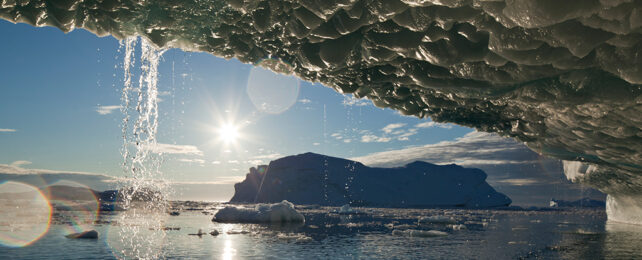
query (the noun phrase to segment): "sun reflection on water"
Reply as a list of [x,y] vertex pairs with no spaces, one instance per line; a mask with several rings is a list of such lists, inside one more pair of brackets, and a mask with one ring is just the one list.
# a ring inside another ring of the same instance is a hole
[[223,250],[222,259],[227,260],[231,260],[236,254],[236,250],[237,249],[233,248],[233,244],[230,238],[228,236],[225,241],[225,246]]
[[221,256],[221,259],[225,260],[229,260],[233,259],[236,254],[236,250],[233,246],[232,237],[227,233],[232,230],[234,226],[233,224],[223,224],[222,227],[222,233],[225,240],[224,245],[223,252]]

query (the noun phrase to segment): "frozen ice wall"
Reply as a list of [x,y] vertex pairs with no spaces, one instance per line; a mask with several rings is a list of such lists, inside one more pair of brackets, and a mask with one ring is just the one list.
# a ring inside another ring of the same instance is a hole
[[0,18],[40,26],[55,26],[66,32],[81,27],[102,36],[109,35],[122,39],[127,36],[142,36],[159,46],[180,48],[190,51],[202,51],[255,64],[266,57],[278,59],[292,65],[294,74],[303,79],[320,82],[340,92],[371,100],[376,106],[393,108],[404,114],[431,118],[439,122],[451,122],[516,138],[538,152],[569,161],[582,161],[596,168],[579,179],[612,194],[624,194],[635,197],[642,195],[642,95],[642,0],[579,0],[575,1],[531,0],[486,1],[478,0],[269,0],[187,1],[79,0],[52,1],[34,0],[0,0]]

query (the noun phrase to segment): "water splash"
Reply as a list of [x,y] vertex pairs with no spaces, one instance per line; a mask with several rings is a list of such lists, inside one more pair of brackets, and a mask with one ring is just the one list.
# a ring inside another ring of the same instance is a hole
[[[162,257],[159,247],[163,246],[165,234],[162,230],[163,217],[168,206],[166,199],[168,191],[168,184],[161,180],[160,168],[162,161],[162,155],[156,152],[157,143],[156,136],[158,125],[158,67],[160,58],[165,50],[159,50],[145,40],[137,38],[127,38],[120,43],[126,49],[123,63],[124,83],[121,99],[124,117],[122,123],[122,131],[123,145],[122,149],[124,178],[119,195],[119,199],[126,211],[119,215],[118,221],[119,226],[110,232],[112,238],[110,244],[114,250],[117,257],[144,259],[154,259]],[[135,56],[138,44],[140,44],[140,68],[135,68],[136,62]],[[139,72],[138,83],[134,84],[135,72]],[[148,234],[150,230],[155,230],[155,234]],[[150,235],[155,238],[150,240]]]

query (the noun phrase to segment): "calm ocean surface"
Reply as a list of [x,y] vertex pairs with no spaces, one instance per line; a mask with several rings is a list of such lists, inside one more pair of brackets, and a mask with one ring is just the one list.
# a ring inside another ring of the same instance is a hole
[[[103,214],[97,223],[89,227],[99,231],[98,240],[66,239],[70,224],[56,216],[49,230],[43,237],[26,247],[14,248],[0,246],[0,259],[108,259],[141,257],[175,259],[430,259],[518,259],[522,258],[601,259],[642,259],[642,227],[607,223],[603,209],[571,209],[555,211],[539,210],[475,210],[453,209],[397,209],[355,208],[356,214],[339,214],[339,209],[332,207],[300,207],[300,212],[306,216],[306,224],[292,225],[226,224],[212,222],[212,214],[223,205],[214,203],[183,205],[179,217],[166,214],[146,216],[142,222],[130,221],[126,212]],[[220,235],[213,236],[208,233],[215,229]],[[205,234],[201,236],[188,234],[197,234],[200,228]],[[145,226],[149,223],[161,223],[154,227]]]

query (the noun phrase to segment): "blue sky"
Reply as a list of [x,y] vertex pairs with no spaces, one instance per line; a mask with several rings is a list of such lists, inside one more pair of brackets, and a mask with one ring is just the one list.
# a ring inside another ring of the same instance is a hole
[[[312,151],[341,157],[357,157],[380,151],[400,149],[410,146],[428,144],[460,137],[473,130],[455,125],[431,124],[429,120],[403,116],[393,110],[376,108],[366,100],[355,101],[319,84],[294,80],[287,81],[287,77],[279,75],[277,80],[298,85],[299,93],[293,105],[280,114],[265,113],[255,107],[248,95],[248,79],[253,74],[251,65],[241,63],[236,60],[227,60],[203,53],[188,53],[173,49],[165,52],[159,68],[160,112],[159,143],[195,147],[198,153],[166,155],[163,171],[168,179],[179,181],[209,181],[216,177],[244,176],[248,168],[261,160],[264,164],[275,157]],[[0,33],[4,35],[0,55],[2,76],[0,102],[0,128],[9,130],[0,133],[0,163],[8,164],[22,160],[31,162],[30,168],[101,173],[117,176],[122,176],[120,147],[122,142],[120,122],[123,116],[119,110],[122,82],[122,51],[117,40],[111,37],[100,38],[83,30],[76,30],[67,34],[53,28],[40,28],[0,21]],[[222,122],[230,122],[235,125],[244,125],[240,130],[241,136],[235,145],[226,146],[218,140],[216,129]],[[281,105],[283,100],[273,101]]]

